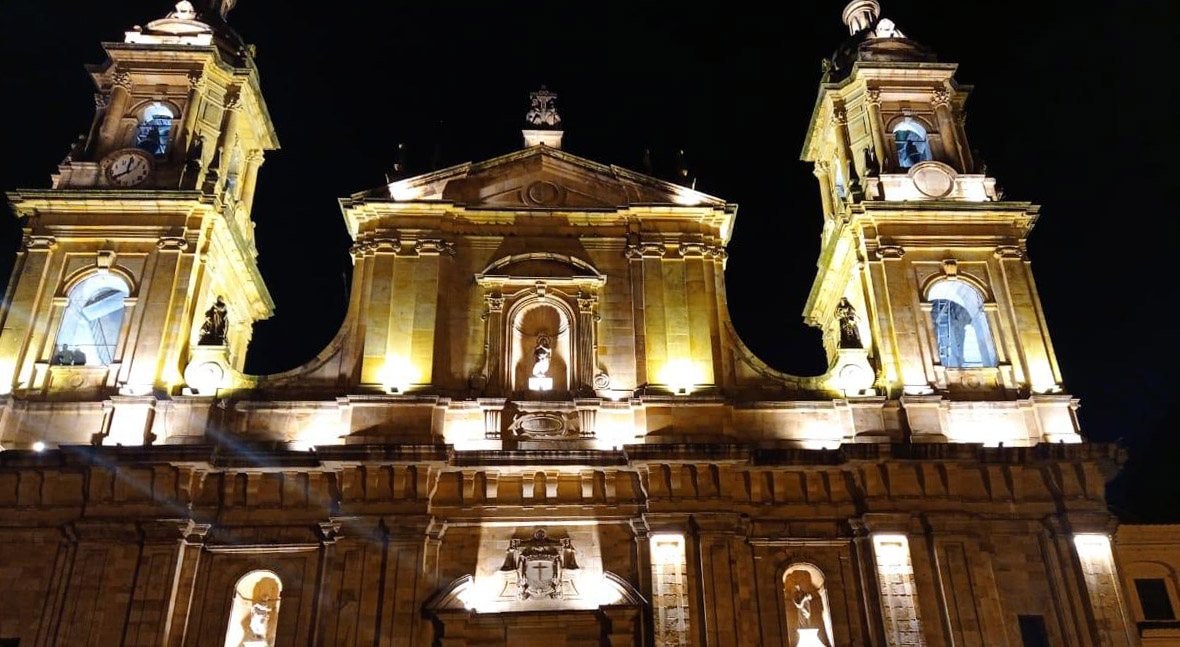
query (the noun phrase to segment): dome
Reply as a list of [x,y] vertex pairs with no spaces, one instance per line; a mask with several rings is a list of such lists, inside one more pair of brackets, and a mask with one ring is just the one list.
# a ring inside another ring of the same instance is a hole
[[201,10],[188,0],[181,0],[167,16],[148,23],[146,27],[138,27],[126,33],[125,42],[137,44],[158,44],[201,46],[218,45],[226,54],[236,57],[247,48],[244,41],[224,20],[234,2],[204,2]]

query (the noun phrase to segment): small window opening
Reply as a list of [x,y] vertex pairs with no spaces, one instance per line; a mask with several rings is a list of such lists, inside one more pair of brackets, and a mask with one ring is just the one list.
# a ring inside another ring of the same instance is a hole
[[1044,617],[1039,615],[1020,615],[1018,619],[1022,642],[1023,647],[1049,647],[1049,642]]
[[143,112],[136,131],[135,147],[157,156],[165,154],[168,148],[174,115],[171,109],[163,103],[155,102],[146,107]]
[[940,362],[945,367],[963,368],[996,367],[995,352],[984,308],[982,295],[973,287],[962,281],[940,281],[931,288],[928,297],[932,305],[931,315],[937,343]]
[[124,300],[129,294],[126,284],[120,279],[110,274],[97,274],[83,280],[70,290],[62,323],[57,337],[55,351],[51,363],[56,365],[91,366],[106,366],[113,361],[124,317]]
[[1172,621],[1176,619],[1165,579],[1135,579],[1134,581],[1145,621]]
[[907,117],[893,128],[898,153],[899,163],[902,168],[910,168],[920,162],[931,160],[932,156],[930,148],[926,129],[918,122],[912,118]]

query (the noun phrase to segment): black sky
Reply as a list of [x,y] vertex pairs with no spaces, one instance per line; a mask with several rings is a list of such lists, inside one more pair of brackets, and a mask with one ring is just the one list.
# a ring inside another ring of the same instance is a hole
[[[275,318],[257,327],[247,369],[261,374],[290,368],[312,357],[333,337],[346,311],[349,242],[335,199],[379,184],[394,162],[396,143],[408,143],[411,171],[496,156],[517,149],[527,93],[542,84],[557,92],[566,128],[566,150],[598,161],[639,168],[643,149],[651,147],[657,167],[670,167],[675,149],[686,149],[699,189],[741,204],[726,277],[733,320],[749,346],[775,368],[802,375],[825,370],[818,333],[802,325],[800,315],[815,269],[821,220],[815,179],[798,158],[819,81],[819,61],[844,39],[840,0],[768,3],[372,2],[302,3],[242,0],[230,20],[258,48],[263,88],[282,143],[262,170],[255,213],[261,270],[278,304]],[[886,14],[906,33],[961,65],[958,80],[977,87],[969,105],[968,135],[1011,198],[1045,205],[1029,250],[1068,390],[1082,399],[1082,429],[1092,441],[1123,441],[1133,458],[1111,490],[1112,505],[1128,520],[1180,520],[1177,425],[1167,423],[1175,405],[1178,308],[1174,261],[1178,255],[1175,197],[1175,81],[1165,74],[1180,24],[1177,4],[1168,0],[1107,3],[1101,11],[1080,11],[1077,2],[883,0]],[[4,0],[0,2],[0,106],[6,149],[0,159],[0,189],[43,186],[75,136],[87,128],[93,114],[92,86],[81,65],[104,60],[99,43],[169,11],[166,0],[106,2]],[[0,276],[7,275],[20,233],[15,218],[0,222]]]

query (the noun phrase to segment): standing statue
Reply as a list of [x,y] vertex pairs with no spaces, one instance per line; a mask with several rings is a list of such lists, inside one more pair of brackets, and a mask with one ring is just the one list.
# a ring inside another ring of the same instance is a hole
[[848,349],[863,347],[857,322],[856,310],[845,296],[838,304],[835,312],[839,322],[840,334],[839,348]]
[[537,344],[533,353],[534,365],[532,371],[532,376],[540,378],[548,376],[552,356],[551,341],[547,335],[542,334],[537,336]]
[[556,130],[560,128],[562,122],[556,108],[556,101],[557,95],[548,91],[543,85],[538,92],[530,93],[531,105],[530,109],[526,114],[526,123],[535,128]]
[[226,344],[228,321],[228,314],[227,307],[221,296],[217,296],[215,302],[205,314],[205,321],[201,328],[198,345],[204,345],[221,346]]
[[796,583],[792,597],[792,601],[797,610],[797,627],[802,629],[813,628],[812,621],[812,606],[813,594],[804,591],[799,583]]
[[256,583],[252,592],[252,597],[246,600],[250,604],[243,620],[243,639],[238,647],[270,647],[273,634],[273,623],[279,602],[279,590],[277,582],[270,578],[264,578]]
[[865,177],[875,177],[879,175],[880,171],[880,163],[877,157],[876,152],[873,146],[867,146],[864,150],[864,159]]

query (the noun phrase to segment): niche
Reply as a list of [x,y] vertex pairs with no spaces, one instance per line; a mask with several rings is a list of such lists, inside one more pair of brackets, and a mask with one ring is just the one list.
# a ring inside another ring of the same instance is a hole
[[537,299],[522,305],[515,310],[511,324],[510,335],[512,391],[540,395],[550,392],[556,394],[568,392],[571,379],[571,319],[569,314],[554,301]]

